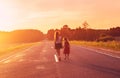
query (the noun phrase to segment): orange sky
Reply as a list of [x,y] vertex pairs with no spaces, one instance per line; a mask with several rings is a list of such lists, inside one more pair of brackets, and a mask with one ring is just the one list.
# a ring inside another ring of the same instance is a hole
[[89,28],[99,28],[101,29],[113,27],[120,26],[120,21],[119,23],[120,17],[120,0],[81,0],[0,0],[0,30],[5,31],[9,31],[17,29],[38,29],[46,33],[48,29],[53,28],[61,28],[64,24],[68,24],[70,28],[75,28],[82,25],[83,22],[86,21],[90,24]]

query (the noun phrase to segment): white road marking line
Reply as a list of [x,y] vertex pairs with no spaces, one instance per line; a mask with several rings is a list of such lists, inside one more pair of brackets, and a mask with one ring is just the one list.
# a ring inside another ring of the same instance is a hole
[[7,63],[11,62],[11,60],[7,60],[2,63]]
[[2,60],[0,60],[0,62],[2,62],[6,61],[10,58],[14,56],[13,54],[12,56],[10,56]]
[[[15,56],[20,54],[18,53],[15,54],[10,56],[4,59],[0,60],[0,62],[3,62],[8,60],[13,57],[17,57]],[[27,49],[26,49],[23,51],[21,52],[25,52],[30,50],[29,49],[33,48],[31,47]]]
[[20,57],[24,56],[24,54],[18,54],[14,57]]
[[2,60],[0,60],[0,62],[5,62],[9,61],[10,63],[9,59],[14,57],[18,58],[16,57],[24,56],[20,54],[16,54],[11,56],[10,56]]
[[60,62],[59,61],[56,54],[54,56],[56,62]]
[[111,56],[111,57],[120,59],[120,57],[118,56],[117,56],[110,54],[102,52],[92,49],[80,46],[82,47],[82,48],[93,51],[104,55]]

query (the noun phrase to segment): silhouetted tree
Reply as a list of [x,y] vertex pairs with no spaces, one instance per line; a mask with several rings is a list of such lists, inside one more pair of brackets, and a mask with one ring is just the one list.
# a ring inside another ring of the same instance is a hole
[[[120,27],[112,28],[110,30],[106,29],[108,30],[103,29],[99,30],[101,29],[95,30],[97,29],[89,29],[87,28],[88,24],[86,21],[84,24],[85,27],[83,28],[79,27],[75,29],[68,28],[70,27],[68,25],[64,25],[61,29],[62,30],[58,30],[60,31],[62,36],[64,37],[68,37],[69,40],[80,40],[93,41],[97,40],[101,38],[101,35],[105,35],[104,34],[108,36],[103,39],[107,40],[105,39],[109,40],[111,39],[112,40],[113,40],[112,36],[120,36],[119,32],[120,34]],[[53,33],[57,30],[49,30],[48,33],[48,38],[51,40],[53,40]]]
[[109,33],[109,35],[114,36],[120,36],[120,27],[115,27],[117,28],[110,28]]
[[83,25],[83,29],[87,29],[89,25],[87,22],[88,21],[84,21],[82,25]]
[[54,40],[54,34],[55,30],[53,29],[49,29],[51,30],[48,30],[47,34],[47,38],[50,40]]

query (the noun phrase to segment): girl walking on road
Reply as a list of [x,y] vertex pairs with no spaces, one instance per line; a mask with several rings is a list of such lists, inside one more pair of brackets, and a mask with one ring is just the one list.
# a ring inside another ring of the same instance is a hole
[[55,40],[54,44],[55,42],[55,47],[59,61],[61,61],[60,50],[62,47],[62,37],[60,36],[60,32],[55,32],[54,37],[54,42]]
[[63,59],[67,60],[68,59],[69,60],[70,49],[70,45],[68,39],[66,38],[64,38],[64,52],[65,58]]

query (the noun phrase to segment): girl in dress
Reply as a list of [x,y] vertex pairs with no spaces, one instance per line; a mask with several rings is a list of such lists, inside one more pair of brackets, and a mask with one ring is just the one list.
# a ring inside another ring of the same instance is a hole
[[67,60],[68,59],[69,60],[70,49],[70,45],[68,39],[66,38],[64,38],[64,52],[65,58],[63,59]]

